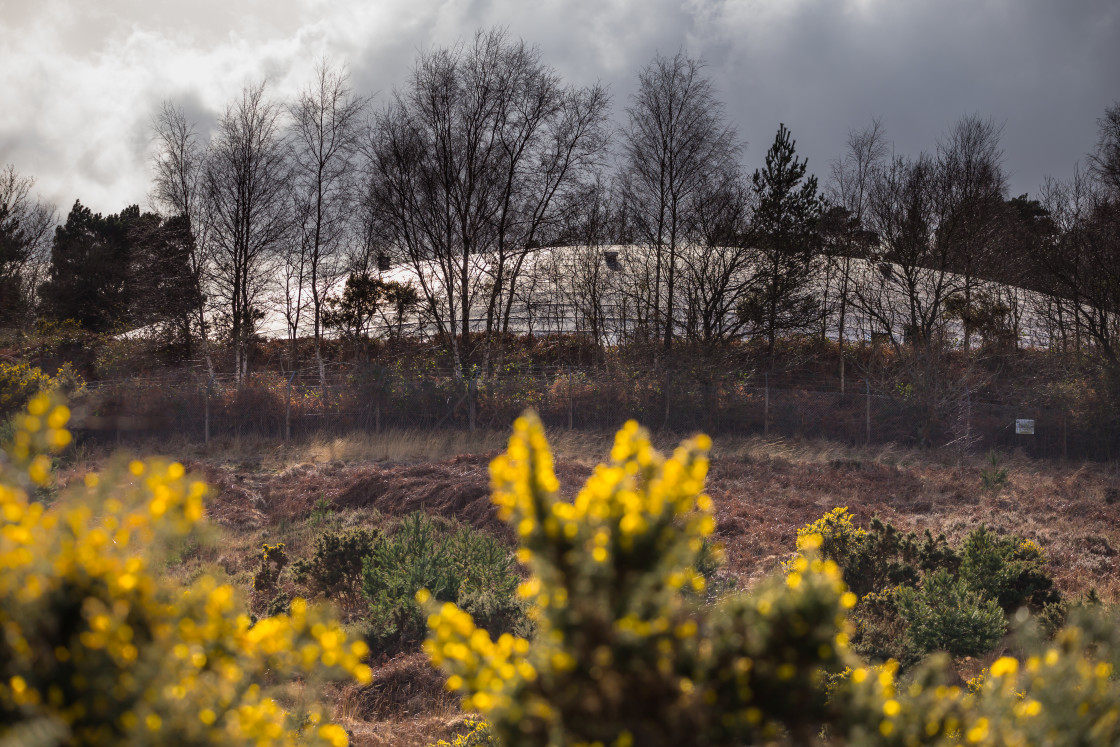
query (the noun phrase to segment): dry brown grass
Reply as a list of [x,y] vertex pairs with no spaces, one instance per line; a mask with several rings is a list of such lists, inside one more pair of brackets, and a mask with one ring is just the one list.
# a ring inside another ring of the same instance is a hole
[[[848,506],[861,524],[878,515],[904,529],[942,531],[955,543],[980,523],[1035,540],[1048,552],[1055,581],[1066,596],[1076,597],[1094,587],[1106,602],[1120,602],[1120,467],[1035,461],[1014,454],[1003,459],[1009,480],[995,490],[984,491],[980,472],[990,466],[984,456],[883,446],[850,447],[830,442],[724,436],[715,441],[708,488],[716,506],[718,539],[726,546],[727,572],[747,588],[775,569],[793,548],[797,529],[837,506]],[[284,542],[292,559],[308,555],[316,534],[325,527],[370,526],[420,509],[459,519],[503,535],[489,500],[488,462],[505,444],[507,431],[390,432],[313,438],[287,443],[254,439],[231,439],[206,445],[163,443],[136,451],[161,452],[183,460],[215,486],[207,507],[217,535],[201,546],[171,549],[166,572],[186,582],[204,572],[221,576],[248,590],[262,543]],[[357,745],[419,747],[464,730],[462,714],[419,655],[374,663],[378,686],[333,690],[334,709]],[[575,494],[595,464],[608,455],[614,433],[556,431],[549,434],[556,456],[556,468],[565,494]],[[63,471],[66,480],[106,463],[108,450],[87,449]],[[679,434],[657,433],[654,444],[667,451],[679,441]],[[309,519],[323,502],[332,510],[314,526]]]
[[[388,429],[379,433],[360,431],[343,434],[316,434],[287,441],[255,436],[218,437],[205,444],[184,439],[140,441],[128,445],[125,450],[133,453],[162,454],[228,469],[257,470],[276,472],[301,464],[344,463],[415,463],[437,461],[465,454],[484,454],[504,449],[509,437],[509,430],[478,430],[473,433],[461,430]],[[558,455],[579,461],[590,459],[599,460],[608,452],[613,441],[613,431],[575,431],[559,430],[549,434]],[[115,444],[84,446],[74,461],[85,464],[100,461],[119,449]]]
[[[836,506],[848,506],[861,522],[878,515],[906,529],[940,531],[957,540],[980,523],[1037,540],[1051,555],[1054,574],[1064,592],[1077,595],[1093,587],[1109,600],[1120,598],[1120,581],[1116,573],[1120,551],[1120,470],[1117,466],[1036,461],[1012,454],[1001,461],[1009,474],[1008,483],[991,492],[982,489],[981,471],[989,466],[984,455],[907,449],[891,445],[852,447],[833,442],[724,436],[715,440],[709,490],[715,499],[720,536],[727,546],[729,566],[748,585],[771,570],[793,546],[796,529]],[[149,450],[175,455],[204,476],[216,489],[208,511],[216,523],[234,530],[217,558],[200,553],[195,562],[225,568],[231,578],[241,578],[254,564],[243,557],[256,552],[261,542],[285,541],[296,557],[316,534],[306,521],[321,500],[339,512],[338,522],[369,524],[420,509],[456,518],[501,533],[488,498],[488,462],[505,444],[507,432],[422,431],[412,430],[312,438],[288,442],[246,438],[212,442],[208,445],[163,443]],[[591,467],[608,454],[614,433],[556,430],[550,433],[562,486],[570,495],[582,484]],[[105,463],[108,451],[88,450],[64,472],[68,480]],[[679,440],[679,434],[654,433],[655,444],[667,451]]]

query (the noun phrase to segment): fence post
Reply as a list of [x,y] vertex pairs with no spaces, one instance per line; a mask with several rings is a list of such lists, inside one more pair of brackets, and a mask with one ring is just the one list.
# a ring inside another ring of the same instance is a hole
[[965,417],[966,421],[965,426],[965,437],[964,446],[965,450],[971,451],[972,446],[971,433],[971,403],[970,388],[966,386],[966,406]]
[[568,429],[573,430],[574,412],[574,408],[572,384],[572,373],[571,366],[570,363],[567,367],[568,389]]
[[286,395],[285,428],[285,432],[284,437],[285,441],[290,440],[291,435],[290,402],[291,393],[293,380],[297,373],[295,370],[289,376],[287,380]]
[[211,373],[208,379],[206,388],[204,414],[204,443],[208,443],[210,439],[210,406],[211,394],[215,376]]
[[764,375],[764,436],[768,435],[769,425],[769,404],[770,400],[768,371]]
[[669,425],[670,414],[671,396],[670,390],[672,377],[670,371],[666,369],[664,390],[665,409],[664,414],[663,429],[668,431]]
[[471,377],[468,381],[468,401],[469,423],[469,431],[474,433],[476,425],[476,390],[477,374],[473,373]]
[[1063,414],[1062,421],[1062,456],[1063,460],[1068,460],[1068,443],[1067,420],[1067,415]]
[[868,446],[871,442],[871,400],[870,383],[869,379],[865,379],[866,402],[865,425],[865,441]]

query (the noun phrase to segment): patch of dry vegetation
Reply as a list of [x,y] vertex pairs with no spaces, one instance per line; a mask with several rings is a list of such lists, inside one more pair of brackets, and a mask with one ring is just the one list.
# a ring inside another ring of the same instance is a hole
[[[1009,474],[1005,483],[986,491],[981,474],[989,465],[984,456],[880,446],[853,448],[831,442],[725,437],[716,440],[707,488],[715,503],[716,537],[726,548],[725,574],[742,588],[753,586],[793,552],[797,530],[836,506],[847,506],[861,525],[877,515],[905,530],[944,532],[954,545],[979,524],[1034,540],[1047,552],[1054,581],[1063,594],[1074,599],[1094,587],[1105,602],[1120,602],[1120,467],[1036,461],[1013,455],[1000,462]],[[250,589],[262,544],[284,542],[291,559],[308,556],[318,531],[358,526],[381,527],[418,509],[466,522],[512,541],[489,499],[489,462],[501,448],[506,432],[402,431],[278,443],[261,439],[215,441],[207,446],[163,443],[144,450],[174,454],[214,486],[207,507],[217,535],[211,542],[168,550],[167,573],[185,580],[210,572]],[[420,654],[373,662],[376,680],[372,686],[342,688],[331,693],[339,719],[351,731],[355,745],[425,745],[463,730],[463,715]],[[557,476],[569,496],[581,485],[612,442],[612,433],[561,431],[549,435],[555,447]],[[109,454],[87,449],[64,470],[63,479],[74,479],[106,462]],[[675,443],[677,434],[656,435],[658,449]]]

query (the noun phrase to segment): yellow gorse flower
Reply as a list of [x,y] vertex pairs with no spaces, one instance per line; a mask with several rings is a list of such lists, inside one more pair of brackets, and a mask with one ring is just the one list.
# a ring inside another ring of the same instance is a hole
[[[695,569],[705,542],[715,530],[712,500],[703,492],[711,443],[705,435],[686,441],[667,459],[653,448],[647,434],[632,421],[617,433],[608,463],[598,466],[573,501],[562,500],[544,430],[533,414],[516,420],[507,452],[491,464],[493,501],[520,541],[517,556],[531,571],[518,593],[530,603],[537,634],[532,642],[506,634],[495,640],[453,604],[434,605],[422,592],[417,598],[428,606],[430,635],[424,646],[434,663],[449,671],[448,687],[463,694],[463,708],[483,713],[503,745],[533,744],[670,745],[693,743],[704,733],[714,741],[771,734],[784,719],[819,717],[824,699],[820,687],[821,669],[840,665],[846,646],[837,637],[847,623],[837,610],[844,588],[835,564],[808,557],[795,585],[768,585],[753,597],[731,596],[713,607],[684,592],[703,591],[706,581]],[[785,641],[770,648],[762,628]]]
[[49,508],[31,497],[33,489],[53,481],[45,454],[61,450],[70,440],[65,428],[69,413],[63,404],[39,395],[16,422],[17,430],[0,475],[0,712],[0,739],[21,728],[42,728],[72,744],[289,744],[295,742],[346,745],[346,731],[324,721],[322,708],[312,701],[283,708],[269,692],[286,677],[352,676],[368,682],[370,671],[361,661],[367,652],[364,642],[348,643],[338,624],[300,600],[292,602],[291,614],[251,623],[233,589],[206,576],[184,589],[169,583],[152,569],[143,550],[168,538],[189,535],[202,517],[206,485],[189,478],[180,464],[156,460],[140,461],[84,482]]

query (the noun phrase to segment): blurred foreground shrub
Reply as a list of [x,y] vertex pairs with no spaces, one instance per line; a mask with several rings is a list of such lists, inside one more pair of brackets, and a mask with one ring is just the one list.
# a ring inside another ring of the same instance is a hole
[[251,623],[233,589],[205,576],[186,589],[161,577],[147,557],[156,549],[193,533],[202,515],[205,485],[189,480],[180,464],[137,460],[100,475],[92,474],[48,508],[28,495],[53,481],[50,456],[68,445],[68,408],[42,395],[30,400],[0,467],[0,744],[151,744],[347,744],[346,731],[328,721],[307,687],[321,678],[351,676],[368,682],[371,671],[359,661],[367,653],[364,642],[350,644],[337,624],[299,599],[291,603],[291,614]]
[[518,419],[508,453],[491,464],[495,503],[521,539],[519,557],[533,573],[519,591],[530,603],[537,630],[533,642],[506,634],[495,641],[455,604],[429,605],[431,635],[425,647],[435,662],[450,671],[449,687],[464,692],[464,708],[482,712],[503,745],[604,744],[655,746],[753,743],[790,730],[809,738],[827,718],[823,673],[846,665],[843,603],[846,599],[836,563],[801,557],[787,578],[773,580],[752,596],[732,595],[711,606],[683,589],[702,590],[706,582],[695,566],[714,527],[710,499],[701,493],[708,464],[706,437],[685,443],[668,461],[654,451],[644,433],[631,422],[617,435],[610,465],[600,465],[572,504],[560,499],[547,443],[535,416]]

